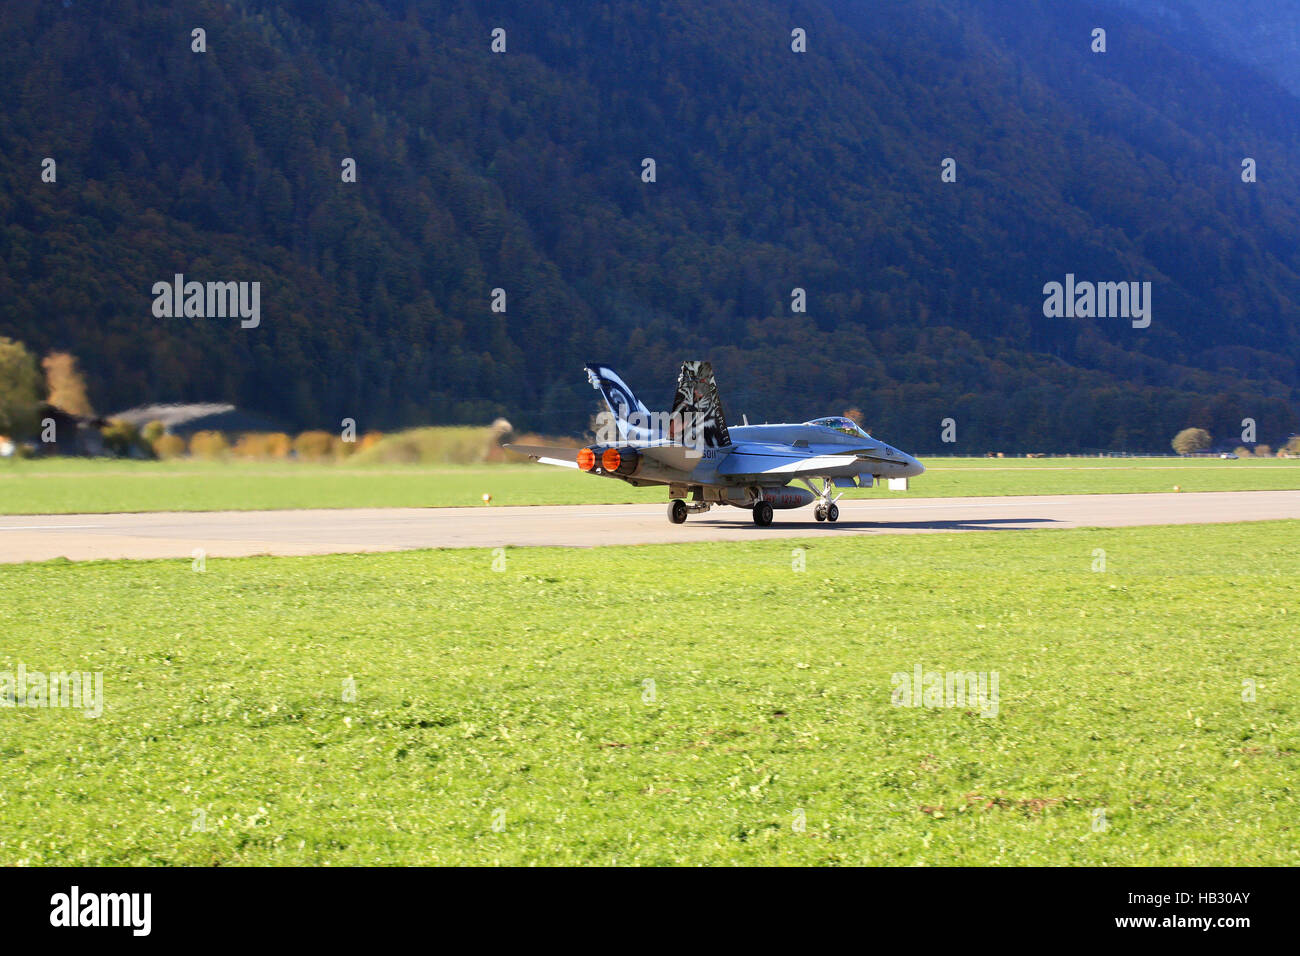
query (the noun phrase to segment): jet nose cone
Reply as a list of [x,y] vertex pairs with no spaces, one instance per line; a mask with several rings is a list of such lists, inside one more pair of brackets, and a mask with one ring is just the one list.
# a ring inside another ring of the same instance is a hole
[[913,477],[923,474],[926,470],[925,466],[917,460],[911,457],[910,462],[910,476]]

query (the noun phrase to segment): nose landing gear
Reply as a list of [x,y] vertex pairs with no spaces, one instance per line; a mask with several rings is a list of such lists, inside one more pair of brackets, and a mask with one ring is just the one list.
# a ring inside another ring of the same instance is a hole
[[819,522],[825,521],[836,522],[839,517],[839,510],[836,504],[833,502],[828,505],[819,504],[815,507],[814,514],[815,519]]
[[834,486],[831,478],[821,478],[822,485],[820,491],[809,481],[805,478],[805,483],[818,497],[814,510],[815,520],[819,522],[828,521],[833,523],[838,520],[840,512],[836,503],[842,494],[830,497]]

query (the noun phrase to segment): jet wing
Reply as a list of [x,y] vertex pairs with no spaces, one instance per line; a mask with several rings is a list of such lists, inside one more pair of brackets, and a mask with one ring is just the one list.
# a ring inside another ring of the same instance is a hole
[[742,454],[734,453],[718,465],[717,474],[723,476],[768,476],[786,478],[813,477],[823,477],[839,471],[853,470],[862,466],[862,462],[857,455],[823,455],[791,459],[788,455]]
[[580,449],[563,447],[539,446],[515,444],[505,444],[504,448],[527,457],[540,463],[575,469],[579,468],[575,457]]
[[671,442],[660,442],[655,444],[633,445],[643,457],[664,467],[690,473],[702,460],[702,450]]

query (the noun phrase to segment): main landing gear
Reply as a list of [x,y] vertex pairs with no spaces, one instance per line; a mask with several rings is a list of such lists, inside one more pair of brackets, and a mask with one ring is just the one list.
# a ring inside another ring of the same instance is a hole
[[755,524],[760,527],[765,527],[770,526],[773,520],[773,507],[768,501],[760,500],[753,506],[753,519]]
[[698,498],[689,503],[679,498],[671,500],[668,507],[668,516],[670,521],[675,524],[681,524],[685,522],[689,514],[702,514],[708,512],[713,506],[712,502],[703,501]]

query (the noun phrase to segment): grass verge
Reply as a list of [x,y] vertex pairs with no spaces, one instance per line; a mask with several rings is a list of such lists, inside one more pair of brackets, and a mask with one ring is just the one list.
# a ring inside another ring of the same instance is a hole
[[[1296,522],[584,549],[416,552],[386,555],[210,560],[201,574],[187,561],[2,566],[0,603],[7,625],[0,670],[103,672],[104,714],[92,719],[73,709],[0,708],[6,785],[0,789],[0,864],[888,864],[1297,865],[1300,675],[1294,665],[1300,569]],[[894,707],[893,675],[915,670],[998,673],[997,716],[981,717],[976,707]]]
[[[636,489],[621,481],[578,474],[570,470],[532,464],[461,466],[324,464],[307,462],[260,462],[36,460],[0,463],[0,513],[29,514],[292,509],[304,508],[482,506],[482,496],[489,493],[496,505],[610,504],[667,501],[666,488]],[[1179,487],[1185,491],[1300,490],[1300,460],[1058,459],[1026,460],[932,459],[926,474],[912,481],[910,495],[927,497],[1160,492]],[[888,497],[899,493],[876,489],[853,491],[849,497]]]

